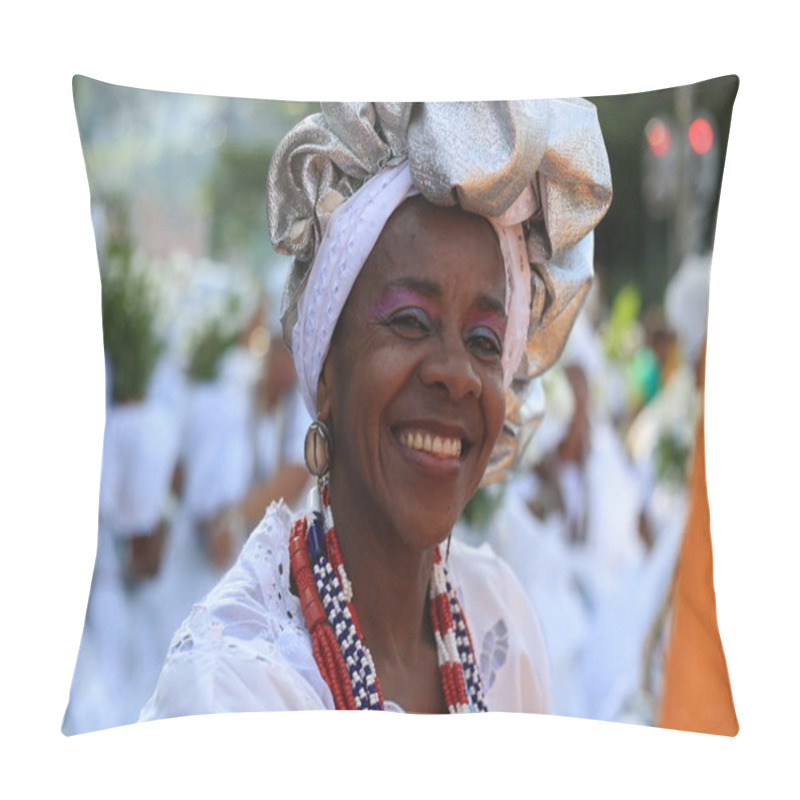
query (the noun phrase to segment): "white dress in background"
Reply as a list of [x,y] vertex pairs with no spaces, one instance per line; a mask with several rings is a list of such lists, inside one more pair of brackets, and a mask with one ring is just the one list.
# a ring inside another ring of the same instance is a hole
[[302,401],[298,388],[294,386],[281,397],[274,409],[269,412],[263,412],[257,416],[255,427],[256,453],[256,481],[268,480],[274,476],[281,467],[287,464],[304,466],[304,447],[305,437],[312,420]]
[[177,455],[178,435],[172,419],[157,402],[144,402],[108,406],[106,414],[100,493],[97,555],[83,634],[77,659],[69,705],[64,723],[64,731],[70,735],[129,723],[135,720],[137,708],[150,692],[154,677],[149,673],[160,656],[150,620],[150,608],[146,588],[126,583],[126,559],[129,538],[152,533],[163,518]]
[[568,716],[585,716],[581,667],[582,650],[590,621],[577,579],[574,548],[570,547],[565,537],[565,521],[561,514],[553,512],[544,520],[534,516],[527,504],[536,493],[536,476],[528,473],[514,476],[509,482],[501,507],[489,526],[487,540],[492,549],[511,567],[531,602],[541,623],[550,673],[553,713]]
[[[333,699],[316,666],[299,602],[289,589],[290,574],[288,544],[292,515],[284,503],[273,504],[246,544],[236,564],[203,602],[197,604],[175,636],[153,695],[142,711],[140,721],[197,714],[246,711],[334,709]],[[476,550],[454,540],[447,565],[460,596],[481,669],[488,709],[550,713],[549,679],[540,625],[511,570],[488,550]]]
[[254,387],[258,378],[258,363],[242,348],[232,348],[223,356],[218,377],[213,381],[187,385],[183,410],[183,426],[181,440],[181,456],[184,472],[183,494],[173,519],[166,545],[161,570],[146,590],[153,608],[159,610],[152,620],[158,649],[158,663],[149,672],[151,690],[174,632],[196,602],[210,590],[223,574],[208,558],[198,525],[226,507],[241,500],[250,487],[254,471],[253,420]]

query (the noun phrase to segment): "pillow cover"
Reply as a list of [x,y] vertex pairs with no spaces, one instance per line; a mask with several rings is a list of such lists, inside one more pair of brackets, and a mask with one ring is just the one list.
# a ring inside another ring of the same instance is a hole
[[[70,734],[134,722],[154,691],[167,652],[180,652],[181,638],[169,643],[185,617],[230,567],[269,502],[281,496],[298,508],[308,479],[303,462],[303,437],[310,422],[293,388],[291,361],[279,342],[277,312],[288,265],[269,246],[263,214],[267,166],[278,141],[315,105],[151,92],[74,78],[75,105],[90,188],[102,287],[107,403],[96,561],[87,617],[63,731]],[[737,78],[730,77],[658,92],[594,98],[611,165],[615,200],[595,235],[595,286],[556,366],[543,379],[547,413],[515,474],[502,485],[481,489],[467,508],[456,535],[468,544],[489,548],[508,564],[539,617],[547,655],[553,713],[733,735],[738,729],[715,616],[702,431],[702,368],[714,223]],[[503,630],[481,637],[479,654],[484,681],[505,667]]]

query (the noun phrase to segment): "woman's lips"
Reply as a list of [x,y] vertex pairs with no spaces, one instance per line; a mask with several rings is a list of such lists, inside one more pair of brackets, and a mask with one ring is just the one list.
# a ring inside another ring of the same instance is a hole
[[398,436],[400,443],[405,447],[412,450],[422,452],[443,460],[457,460],[461,457],[462,447],[462,439],[458,437],[446,436],[430,432],[420,428],[402,430]]

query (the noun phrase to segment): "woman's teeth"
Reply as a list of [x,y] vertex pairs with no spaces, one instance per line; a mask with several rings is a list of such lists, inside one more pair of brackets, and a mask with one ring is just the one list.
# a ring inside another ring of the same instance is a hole
[[418,431],[403,431],[400,436],[400,440],[403,445],[415,450],[419,450],[443,458],[458,458],[461,454],[462,443],[460,438],[449,438]]

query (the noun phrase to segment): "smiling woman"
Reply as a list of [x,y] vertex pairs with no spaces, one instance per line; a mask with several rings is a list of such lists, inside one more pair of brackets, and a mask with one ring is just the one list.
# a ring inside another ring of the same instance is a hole
[[[480,483],[504,418],[504,395],[501,357],[505,324],[503,263],[494,232],[485,220],[453,208],[439,208],[417,196],[405,202],[391,216],[355,284],[341,315],[319,383],[317,398],[319,417],[329,420],[336,458],[331,467],[331,498],[340,525],[350,538],[372,535],[393,548],[411,538],[427,537],[412,544],[415,551],[446,539],[459,514]],[[403,553],[391,552],[388,563],[402,563]]]
[[608,166],[593,107],[584,101],[545,101],[526,103],[413,104],[334,104],[296,126],[278,149],[270,169],[269,206],[273,244],[296,257],[285,297],[284,332],[294,357],[306,405],[315,420],[306,446],[310,470],[319,478],[306,513],[293,520],[283,504],[272,505],[235,566],[178,631],[154,694],[141,719],[218,711],[318,708],[366,708],[429,712],[500,710],[546,712],[550,709],[546,660],[538,621],[510,570],[491,554],[448,542],[454,524],[492,465],[508,467],[526,420],[520,411],[531,381],[556,360],[591,279],[591,232],[611,202]]

